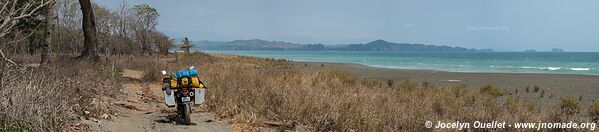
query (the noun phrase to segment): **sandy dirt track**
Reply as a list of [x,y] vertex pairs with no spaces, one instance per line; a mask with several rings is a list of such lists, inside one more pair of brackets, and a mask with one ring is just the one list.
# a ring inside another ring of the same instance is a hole
[[[225,121],[219,121],[212,113],[203,111],[201,106],[192,106],[192,113],[191,117],[192,121],[192,125],[184,125],[182,119],[177,116],[175,108],[169,108],[164,105],[161,88],[161,86],[157,84],[149,84],[136,81],[130,81],[131,83],[124,84],[122,91],[126,95],[122,98],[117,100],[114,104],[118,106],[118,113],[113,113],[109,119],[93,120],[85,120],[84,123],[89,124],[92,131],[107,131],[118,132],[125,131],[129,132],[148,131],[186,131],[209,132],[226,132],[233,131],[231,125]],[[143,72],[131,70],[124,70],[123,77],[132,79],[133,80],[143,78]]]

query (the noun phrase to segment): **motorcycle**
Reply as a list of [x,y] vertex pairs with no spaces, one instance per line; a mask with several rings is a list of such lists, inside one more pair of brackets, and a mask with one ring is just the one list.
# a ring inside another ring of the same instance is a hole
[[193,66],[188,70],[181,70],[176,72],[169,76],[165,70],[161,71],[164,76],[162,89],[164,94],[165,100],[165,104],[169,107],[176,107],[177,112],[179,116],[183,118],[184,124],[189,125],[191,124],[191,116],[190,118],[191,110],[191,104],[198,105],[203,103],[205,94],[206,85],[201,81],[197,75],[197,69],[196,71]]

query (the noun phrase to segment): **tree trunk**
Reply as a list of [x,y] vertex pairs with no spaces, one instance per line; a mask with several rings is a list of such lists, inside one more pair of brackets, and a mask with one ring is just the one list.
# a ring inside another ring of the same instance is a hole
[[147,47],[147,51],[150,56],[153,55],[152,44],[152,40],[151,42],[152,37],[150,33],[152,31],[147,31],[146,35],[147,35],[146,45]]
[[29,42],[28,53],[33,56],[35,52],[35,44],[36,42],[34,37],[28,37]]
[[83,18],[82,27],[84,34],[84,51],[82,52],[80,57],[85,59],[97,61],[98,60],[97,49],[96,27],[93,10],[92,11],[92,6],[90,0],[79,0],[82,12]]
[[49,57],[50,48],[49,47],[52,43],[52,33],[54,26],[54,10],[54,1],[52,0],[50,0],[48,6],[47,4],[46,17],[45,15],[46,23],[45,21],[46,24],[44,36],[44,41],[41,46],[42,51],[41,52],[41,60],[40,64],[44,65],[50,62]]

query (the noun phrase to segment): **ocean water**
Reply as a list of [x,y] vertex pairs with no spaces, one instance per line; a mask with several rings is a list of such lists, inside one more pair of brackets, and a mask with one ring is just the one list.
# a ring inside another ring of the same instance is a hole
[[540,73],[563,74],[576,74],[599,75],[599,52],[375,52],[345,51],[207,51],[208,53],[229,54],[243,55],[268,58],[284,59],[296,61],[330,62],[351,63],[360,64],[375,67],[402,69],[423,69],[457,72],[480,72],[503,73]]

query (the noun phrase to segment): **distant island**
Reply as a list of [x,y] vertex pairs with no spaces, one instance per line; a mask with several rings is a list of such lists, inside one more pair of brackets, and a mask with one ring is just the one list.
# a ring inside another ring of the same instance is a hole
[[364,44],[339,44],[335,45],[313,44],[298,44],[289,42],[279,41],[267,41],[259,39],[253,39],[249,40],[220,41],[201,41],[193,42],[195,48],[198,48],[202,50],[263,50],[286,51],[284,50],[293,51],[426,51],[449,52],[493,52],[493,49],[481,49],[481,50],[458,47],[443,46],[419,44],[400,43],[396,43],[390,42],[383,40],[377,40]]
[[557,48],[553,48],[549,51],[539,51],[532,49],[525,50],[524,52],[565,52],[565,50],[563,49]]
[[566,52],[562,49],[558,48],[554,48],[550,51],[553,52]]
[[539,52],[537,50],[529,49],[530,50],[526,50],[523,52]]

